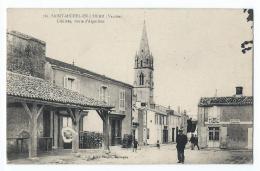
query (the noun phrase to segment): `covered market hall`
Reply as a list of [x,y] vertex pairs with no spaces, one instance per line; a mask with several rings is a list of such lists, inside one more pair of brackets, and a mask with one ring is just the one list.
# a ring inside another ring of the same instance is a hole
[[[32,158],[37,157],[41,151],[49,151],[55,149],[63,149],[63,141],[64,137],[70,139],[71,137],[71,152],[79,152],[80,144],[79,130],[81,126],[81,121],[83,116],[87,115],[89,110],[95,110],[101,118],[103,122],[103,128],[102,145],[104,150],[109,150],[109,114],[113,107],[102,101],[99,101],[85,96],[74,91],[57,86],[49,81],[37,77],[25,75],[9,71],[7,71],[7,153],[7,157],[12,154],[27,153],[26,157]],[[63,128],[62,124],[64,116],[65,117],[71,118],[72,124],[70,135],[62,130]]]

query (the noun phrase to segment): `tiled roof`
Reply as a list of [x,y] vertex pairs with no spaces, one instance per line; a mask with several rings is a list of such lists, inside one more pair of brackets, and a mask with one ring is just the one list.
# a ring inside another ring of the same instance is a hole
[[93,99],[82,95],[77,92],[72,91],[52,84],[52,83],[40,78],[29,76],[24,75],[7,71],[7,95],[25,98],[45,101],[58,103],[65,104],[78,105],[84,107],[94,107],[109,108],[113,108],[104,102]]
[[238,97],[234,96],[229,96],[231,97],[202,97],[198,105],[199,107],[216,106],[231,106],[248,105],[253,105],[253,97],[251,96],[242,96]]
[[46,57],[46,61],[53,65],[55,65],[59,67],[64,67],[62,68],[70,69],[74,71],[78,72],[82,74],[88,74],[93,76],[102,78],[103,79],[108,80],[113,82],[118,83],[125,86],[130,87],[132,88],[133,86],[129,84],[113,79],[108,77],[104,75],[99,74],[88,70],[74,65],[63,62],[52,58]]

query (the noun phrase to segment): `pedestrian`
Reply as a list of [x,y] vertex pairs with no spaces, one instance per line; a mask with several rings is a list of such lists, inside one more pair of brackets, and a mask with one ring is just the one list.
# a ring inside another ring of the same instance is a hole
[[194,147],[198,146],[197,147],[199,151],[200,149],[198,143],[198,139],[197,135],[195,135],[194,140]]
[[160,145],[159,140],[157,140],[157,144],[156,145],[158,149],[160,149]]
[[191,146],[191,150],[194,150],[195,138],[193,134],[192,133],[190,140]]
[[184,164],[184,158],[185,160],[184,153],[185,146],[187,143],[187,136],[183,134],[183,130],[181,129],[180,128],[179,133],[177,136],[176,143],[177,141],[176,149],[177,147],[178,157],[178,163],[180,163]]
[[133,143],[133,152],[137,152],[137,149],[138,145],[139,145],[137,140],[135,139]]

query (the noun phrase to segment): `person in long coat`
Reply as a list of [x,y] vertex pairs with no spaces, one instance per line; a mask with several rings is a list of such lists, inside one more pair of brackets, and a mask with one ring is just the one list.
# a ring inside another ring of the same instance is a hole
[[184,150],[187,143],[187,136],[183,134],[183,129],[182,131],[180,128],[179,133],[176,140],[177,144],[176,146],[178,154],[178,163],[182,163],[183,165],[185,157],[184,154]]

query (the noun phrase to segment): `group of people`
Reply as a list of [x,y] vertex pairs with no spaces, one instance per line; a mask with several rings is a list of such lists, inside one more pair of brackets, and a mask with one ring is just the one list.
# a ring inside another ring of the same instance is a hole
[[[177,146],[176,144],[178,159],[178,163],[184,163],[185,156],[184,155],[184,151],[185,147],[188,142],[188,139],[186,135],[184,134],[182,129],[181,128],[178,132],[178,134],[176,140]],[[191,150],[194,150],[195,147],[197,147],[199,151],[200,149],[198,143],[198,138],[195,134],[195,137],[192,133],[190,140],[189,141],[191,144]],[[137,140],[135,139],[134,138],[133,145],[133,152],[136,152],[137,150],[138,145],[139,145]],[[158,149],[160,149],[160,145],[159,140],[158,140],[156,145]]]

